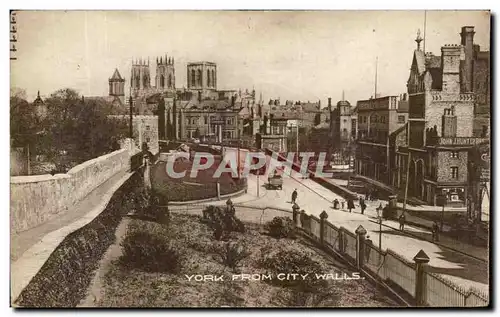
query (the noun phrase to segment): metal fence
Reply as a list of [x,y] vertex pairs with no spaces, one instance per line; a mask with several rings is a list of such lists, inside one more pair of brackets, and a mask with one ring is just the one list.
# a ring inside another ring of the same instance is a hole
[[311,235],[317,239],[319,240],[320,238],[320,227],[321,227],[320,223],[320,219],[314,216],[310,216],[310,221],[311,221],[310,225]]
[[339,230],[335,226],[328,222],[327,222],[325,227],[325,231],[324,242],[329,246],[334,249],[338,251],[340,251],[340,247]]
[[343,238],[344,244],[344,250],[347,256],[348,255],[354,262],[356,259],[357,250],[356,241],[356,235],[344,229],[343,231],[344,235],[344,240]]
[[455,285],[449,281],[436,274],[425,272],[426,278],[426,289],[425,287],[427,303],[433,307],[469,307],[488,306],[488,301],[487,296],[464,290],[464,289]]
[[405,261],[399,257],[388,251],[385,257],[384,265],[383,267],[385,279],[390,281],[396,284],[403,289],[409,294],[414,297],[415,295],[416,273],[415,270],[415,265],[411,263]]
[[386,276],[384,268],[386,252],[382,251],[376,247],[372,244],[365,244],[364,268],[369,270],[372,275],[377,276],[383,280],[385,280]]

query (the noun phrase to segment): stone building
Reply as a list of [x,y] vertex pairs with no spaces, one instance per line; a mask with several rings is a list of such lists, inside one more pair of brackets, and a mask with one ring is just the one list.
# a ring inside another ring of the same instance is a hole
[[[429,52],[425,54],[420,47],[422,39],[419,34],[416,39],[417,48],[414,52],[410,75],[407,83],[409,98],[408,144],[397,154],[396,163],[403,178],[402,183],[406,183],[405,174],[408,168],[408,194],[430,204],[435,205],[440,194],[446,197],[448,205],[462,205],[466,203],[468,178],[468,154],[471,148],[478,144],[490,142],[487,138],[474,136],[474,109],[478,106],[477,97],[485,94],[485,90],[479,92],[476,88],[489,81],[489,70],[481,72],[476,69],[476,59],[481,56],[479,47],[473,43],[474,27],[468,26],[462,28],[461,37],[461,45],[445,45],[441,47],[441,56],[436,56]],[[485,97],[482,102],[488,102],[489,97]]]
[[331,102],[331,98],[328,99],[328,103],[329,112],[331,113],[330,118],[331,140],[331,146],[333,149],[334,153],[346,153],[350,151],[349,149],[353,140],[352,131],[352,108],[350,102],[344,99],[344,93],[341,100],[337,102],[335,109],[332,109]]
[[401,96],[386,96],[358,101],[356,106],[358,123],[358,135],[356,141],[356,152],[355,167],[357,174],[388,184],[392,184],[391,171],[395,165],[392,161],[391,152],[395,151],[397,135],[400,134],[408,119],[408,104],[406,95]]

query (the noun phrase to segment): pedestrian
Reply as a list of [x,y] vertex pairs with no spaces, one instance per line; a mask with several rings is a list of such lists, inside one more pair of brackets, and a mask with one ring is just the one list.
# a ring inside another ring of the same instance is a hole
[[364,214],[365,208],[366,210],[366,205],[365,201],[361,196],[360,198],[360,202],[361,214]]
[[347,202],[347,207],[350,213],[352,212],[352,209],[355,209],[354,203],[353,199],[349,198]]
[[342,200],[341,203],[341,209],[344,210],[345,206],[345,200]]
[[333,201],[333,205],[334,209],[339,209],[339,203],[338,199],[336,199]]
[[432,226],[432,240],[438,242],[439,240],[439,226],[437,222],[435,220]]
[[298,195],[297,190],[298,189],[294,189],[294,190],[291,197],[291,202],[293,205],[296,201]]
[[405,220],[405,216],[404,213],[402,213],[399,218],[399,222],[400,226],[399,225],[399,230],[404,231]]
[[369,235],[368,234],[365,240],[365,262],[368,263],[369,261],[371,251],[373,243]]

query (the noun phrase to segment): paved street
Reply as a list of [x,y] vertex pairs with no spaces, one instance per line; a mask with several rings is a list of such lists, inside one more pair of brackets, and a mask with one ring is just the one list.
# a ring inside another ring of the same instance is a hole
[[[343,201],[343,198],[333,193],[310,179],[303,179],[299,173],[292,171],[292,177],[284,177],[283,190],[266,190],[267,174],[258,177],[252,174],[248,177],[248,193],[231,200],[238,205],[262,208],[268,207],[291,210],[291,194],[296,187],[298,193],[297,204],[309,214],[318,216],[324,209],[327,213],[329,221],[337,226],[341,226],[353,232],[360,224],[366,229],[372,241],[377,245],[379,240],[379,225],[373,222],[377,214],[375,209],[381,201],[369,202],[364,215],[360,214],[359,205],[352,214],[346,211],[333,209],[332,202],[335,198]],[[399,231],[385,226],[382,229],[382,248],[392,250],[411,261],[418,251],[423,249],[430,258],[429,266],[432,271],[444,275],[457,284],[465,288],[474,287],[488,294],[488,263],[462,254],[421,239],[425,237],[430,240],[430,232],[423,229],[406,225],[404,230],[415,236],[410,236],[403,234]],[[487,250],[445,238],[447,245],[477,257],[487,259]],[[384,221],[384,224],[397,229],[400,225],[393,221]],[[257,184],[259,184],[259,195],[257,198]],[[226,202],[222,201],[216,203],[223,204]],[[228,148],[227,151],[235,151]]]

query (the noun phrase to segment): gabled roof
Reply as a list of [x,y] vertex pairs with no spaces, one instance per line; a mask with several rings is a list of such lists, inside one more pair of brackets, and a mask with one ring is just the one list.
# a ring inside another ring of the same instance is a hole
[[418,70],[419,75],[422,75],[426,69],[425,60],[425,56],[423,51],[419,50],[415,50],[414,52],[414,56],[412,65],[412,67],[414,63],[416,66],[417,72]]
[[123,81],[123,79],[120,74],[117,68],[115,68],[115,70],[110,80]]

